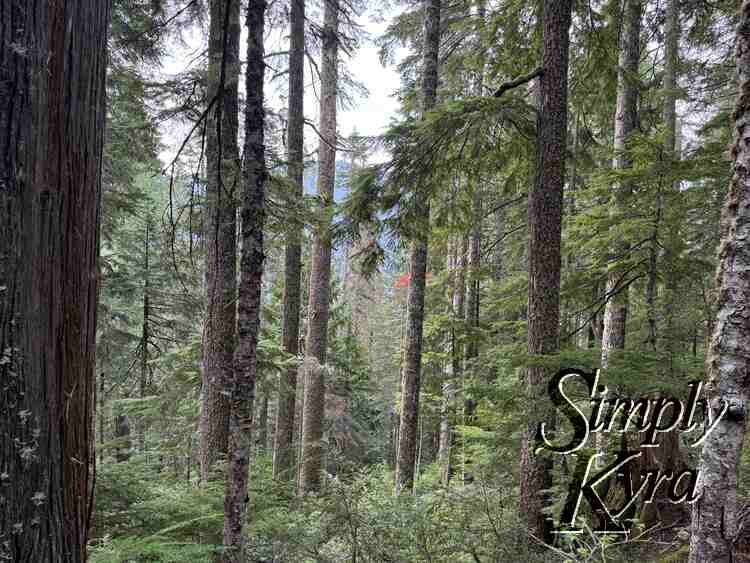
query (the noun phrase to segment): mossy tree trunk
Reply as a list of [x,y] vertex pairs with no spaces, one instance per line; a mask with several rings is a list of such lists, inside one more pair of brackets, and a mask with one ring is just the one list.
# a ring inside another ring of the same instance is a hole
[[246,88],[244,158],[241,185],[241,250],[237,329],[238,340],[232,377],[226,390],[230,400],[228,463],[225,486],[224,511],[223,562],[228,563],[246,562],[244,525],[247,519],[249,466],[252,452],[253,409],[258,366],[257,350],[260,322],[262,281],[264,257],[265,188],[264,83],[265,72],[264,51],[264,22],[266,7],[266,0],[252,0],[248,3],[246,24],[248,31],[246,65]]
[[223,391],[232,376],[236,318],[237,194],[240,178],[240,165],[237,141],[238,129],[238,97],[240,25],[240,0],[211,0],[210,9],[208,92],[209,108],[206,131],[206,161],[207,178],[206,195],[208,219],[206,237],[206,279],[207,307],[203,341],[203,373],[200,420],[200,454],[201,478],[205,483],[211,476],[211,470],[217,459],[227,453],[229,426],[229,400]]
[[692,528],[689,563],[727,563],[734,561],[733,544],[737,538],[740,508],[737,497],[738,472],[746,428],[747,409],[750,398],[750,383],[747,376],[750,371],[750,323],[748,316],[750,301],[750,0],[743,0],[736,39],[736,65],[739,83],[739,92],[733,117],[735,143],[732,150],[733,174],[722,218],[722,235],[717,272],[718,295],[716,321],[712,340],[707,354],[708,390],[711,396],[710,407],[718,417],[726,401],[729,409],[706,440],[701,454],[699,489],[700,499],[692,506]]

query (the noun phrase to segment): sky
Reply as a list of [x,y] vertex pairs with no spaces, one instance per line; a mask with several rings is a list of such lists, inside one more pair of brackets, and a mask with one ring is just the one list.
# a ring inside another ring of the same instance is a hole
[[[369,97],[358,101],[357,107],[352,110],[341,112],[339,132],[345,136],[350,135],[355,125],[360,135],[375,135],[382,134],[398,110],[398,101],[394,94],[400,84],[400,78],[394,66],[384,67],[380,64],[378,48],[371,43],[362,47],[347,64],[356,77],[365,85],[369,92]],[[388,21],[380,23],[365,20],[365,28],[373,38],[380,36],[386,29]]]
[[[371,40],[363,41],[357,52],[351,57],[341,54],[342,59],[353,76],[366,87],[368,93],[367,97],[356,96],[353,108],[340,110],[337,117],[339,134],[345,138],[355,130],[361,135],[370,136],[382,134],[396,115],[399,105],[395,93],[401,81],[394,65],[387,67],[382,66],[379,57],[379,48],[373,43],[386,29],[394,14],[374,14],[368,10],[358,20]],[[163,79],[183,72],[188,64],[205,48],[205,39],[199,30],[183,33],[184,45],[176,44],[155,74]],[[160,156],[165,164],[169,163],[192,126],[186,123],[170,123],[165,125],[162,133],[164,148]],[[316,89],[312,87],[310,66],[305,64],[305,112],[307,119],[317,123],[319,102],[316,96]],[[278,88],[271,84],[266,85],[266,104],[275,110],[283,111],[283,104],[279,96]],[[289,47],[285,44],[287,29],[281,34],[267,38],[266,52],[283,51]],[[318,143],[316,133],[310,126],[305,129],[305,141],[308,150],[316,148]],[[286,88],[286,77],[278,80]],[[243,26],[242,45],[247,37]],[[397,51],[395,58],[398,62],[402,54]]]

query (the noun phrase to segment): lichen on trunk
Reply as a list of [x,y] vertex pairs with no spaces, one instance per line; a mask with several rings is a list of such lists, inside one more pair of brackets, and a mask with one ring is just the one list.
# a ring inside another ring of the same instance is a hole
[[700,461],[698,491],[701,497],[693,506],[689,563],[727,563],[734,560],[733,545],[737,537],[739,511],[737,493],[739,463],[746,432],[746,416],[750,392],[750,384],[747,375],[750,370],[750,323],[748,312],[750,305],[750,0],[743,0],[735,45],[739,89],[734,115],[734,145],[732,151],[733,173],[721,222],[722,235],[716,279],[718,296],[716,321],[706,363],[710,406],[717,417],[724,404],[729,404],[728,411],[705,441]]

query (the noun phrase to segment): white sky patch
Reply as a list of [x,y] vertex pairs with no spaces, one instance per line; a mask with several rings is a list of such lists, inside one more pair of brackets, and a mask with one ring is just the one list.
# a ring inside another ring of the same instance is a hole
[[[379,49],[373,41],[385,32],[395,13],[378,18],[367,12],[358,18],[369,38],[361,42],[360,47],[351,58],[341,51],[340,58],[356,80],[363,84],[369,93],[366,97],[353,95],[353,107],[339,110],[337,118],[339,135],[344,139],[355,132],[364,136],[375,136],[383,134],[396,116],[399,108],[399,103],[396,93],[400,85],[400,78],[395,64],[385,67],[380,62]],[[185,46],[176,42],[165,58],[161,69],[154,69],[153,78],[164,80],[185,71],[190,63],[201,64],[194,59],[206,48],[206,34],[198,29],[183,32]],[[170,163],[192,127],[191,123],[173,120],[163,124],[161,131],[163,146],[160,158],[165,166]],[[316,82],[313,87],[312,69],[306,59],[305,66],[305,114],[307,119],[317,125],[318,121],[320,85]],[[285,75],[266,85],[266,105],[274,111],[285,114],[285,98],[288,79]],[[269,34],[266,43],[266,53],[288,50],[288,28]],[[305,143],[308,154],[317,148],[319,141],[315,130],[308,126],[305,130]],[[241,61],[245,59],[246,30],[243,24],[240,48]],[[240,96],[244,97],[244,77],[240,77]],[[372,160],[382,160],[386,155],[375,154]],[[286,68],[286,62],[277,62],[273,66]],[[268,81],[274,73],[267,68],[266,75]],[[394,58],[399,61],[403,52],[399,50]],[[193,135],[197,140],[200,128]],[[244,125],[240,115],[240,129]]]

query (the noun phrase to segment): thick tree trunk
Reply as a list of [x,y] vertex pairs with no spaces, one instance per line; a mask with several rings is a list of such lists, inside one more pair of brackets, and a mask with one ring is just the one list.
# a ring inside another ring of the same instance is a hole
[[321,78],[320,122],[319,167],[317,186],[322,216],[314,234],[308,313],[309,317],[305,353],[305,384],[302,438],[302,454],[300,470],[300,491],[305,492],[319,489],[320,485],[323,455],[322,441],[325,404],[325,372],[330,292],[331,259],[330,218],[328,214],[333,202],[337,135],[338,45],[339,0],[325,0]]
[[265,195],[264,94],[265,63],[264,58],[264,22],[266,6],[265,0],[253,0],[248,4],[246,24],[248,29],[247,51],[244,159],[241,186],[241,252],[237,326],[238,344],[234,359],[233,377],[227,391],[230,397],[229,446],[224,505],[224,551],[222,556],[225,563],[246,562],[244,525],[248,500],[248,471],[252,449],[253,406],[257,373],[257,346],[259,332],[264,251],[263,229],[265,218],[264,199]]
[[750,127],[750,0],[743,0],[736,40],[736,52],[739,89],[734,118],[733,175],[722,218],[722,236],[717,273],[718,296],[715,329],[707,357],[708,386],[714,417],[718,417],[726,401],[730,407],[704,443],[699,470],[701,475],[697,493],[702,495],[692,508],[692,529],[689,563],[727,563],[734,560],[733,545],[738,529],[739,508],[737,498],[738,470],[746,429],[746,414],[750,397],[750,386],[747,375],[750,370],[750,324],[747,313],[750,303],[750,148],[747,140]]
[[[290,199],[297,202],[303,195],[304,149],[304,75],[305,33],[304,29],[305,9],[305,0],[292,0],[290,18],[289,91],[288,123],[287,134],[289,176],[295,187]],[[301,225],[296,221],[292,221],[286,236],[282,336],[284,351],[296,357],[299,353],[299,343],[301,292]],[[280,375],[273,462],[273,475],[274,479],[291,480],[294,475],[294,458],[292,446],[293,442],[297,377],[297,367],[291,367]]]
[[[637,79],[640,56],[640,34],[642,5],[641,0],[623,0],[623,16],[618,64],[618,79],[615,124],[613,169],[618,170],[631,168],[631,160],[626,147],[627,139],[637,126],[638,96],[638,84]],[[626,325],[629,303],[629,285],[625,282],[623,268],[610,266],[607,279],[606,290],[608,300],[605,306],[601,366],[604,370],[608,367],[611,351],[625,348]],[[619,211],[623,204],[631,187],[621,181],[613,187],[613,211]],[[616,260],[626,259],[627,246],[619,244],[614,250]]]
[[200,448],[201,477],[204,482],[210,478],[211,470],[216,460],[226,454],[229,429],[229,398],[222,392],[232,376],[235,341],[236,306],[236,230],[237,190],[240,179],[240,166],[237,142],[238,128],[238,100],[240,21],[240,0],[211,0],[210,11],[208,101],[211,106],[208,116],[206,138],[208,223],[206,237],[207,255],[206,274],[207,307],[203,346],[203,379],[201,397],[200,430],[201,437]]
[[[532,355],[555,354],[558,350],[558,335],[561,258],[561,232],[567,128],[568,58],[572,3],[570,0],[545,0],[543,7],[543,74],[540,79],[540,102],[537,138],[537,174],[535,183],[529,194],[528,211],[529,235],[528,253],[529,267],[528,331],[528,352]],[[549,459],[535,454],[533,442],[539,424],[544,421],[551,424],[553,416],[545,396],[549,369],[538,365],[530,365],[526,372],[528,417],[522,443],[521,468],[520,512],[526,520],[529,532],[538,538],[549,540],[549,523],[542,511],[544,507],[543,491],[549,488],[551,480]]]
[[92,496],[93,414],[100,205],[100,172],[104,126],[106,50],[110,3],[104,0],[69,0],[63,3],[34,0],[0,0],[0,245],[0,474],[0,560],[48,563],[85,561]]
[[[421,207],[417,212],[418,218],[424,223],[423,234],[411,242],[410,253],[410,280],[407,299],[407,322],[406,345],[402,370],[402,394],[398,449],[395,473],[395,484],[396,494],[413,486],[417,439],[424,308],[428,250],[429,203],[422,198],[417,204]],[[435,106],[437,93],[440,37],[441,0],[424,0],[425,12],[425,22],[422,91],[422,112],[427,112]]]

